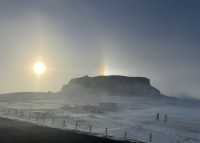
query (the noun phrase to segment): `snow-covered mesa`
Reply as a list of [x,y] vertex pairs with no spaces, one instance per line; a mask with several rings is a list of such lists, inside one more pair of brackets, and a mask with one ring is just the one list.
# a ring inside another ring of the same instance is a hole
[[108,77],[84,77],[71,80],[68,84],[64,86],[60,92],[56,93],[16,93],[0,95],[0,112],[2,116],[6,116],[20,118],[27,120],[33,121],[39,124],[50,125],[59,128],[75,128],[77,122],[78,124],[77,129],[87,131],[92,125],[92,132],[105,133],[105,128],[108,128],[108,134],[119,138],[124,137],[124,133],[127,132],[127,138],[138,139],[144,141],[149,141],[149,135],[152,134],[152,143],[200,143],[200,115],[198,111],[200,106],[200,102],[193,100],[187,100],[164,96],[155,88],[151,84],[149,79],[145,78],[134,78],[118,76],[110,76]]

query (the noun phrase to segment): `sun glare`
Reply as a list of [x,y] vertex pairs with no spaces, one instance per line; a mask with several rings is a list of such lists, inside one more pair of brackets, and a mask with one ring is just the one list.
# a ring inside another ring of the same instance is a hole
[[106,65],[102,65],[100,68],[100,75],[106,76],[109,75],[108,67]]
[[40,76],[41,75],[45,73],[46,69],[46,68],[45,64],[41,62],[38,62],[34,64],[34,72],[38,75]]

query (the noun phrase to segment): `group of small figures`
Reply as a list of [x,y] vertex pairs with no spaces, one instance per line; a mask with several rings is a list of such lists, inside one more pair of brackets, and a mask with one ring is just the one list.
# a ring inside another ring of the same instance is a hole
[[[151,132],[149,135],[149,143],[151,143],[153,140],[153,134]],[[164,121],[163,119],[164,123],[166,123],[168,122],[168,115],[166,114],[164,114]],[[156,118],[156,121],[160,121],[160,113],[157,113],[156,116],[155,120]]]
[[[163,119],[164,123],[166,123],[168,122],[168,115],[166,114],[164,114],[164,121]],[[160,113],[157,113],[156,116],[156,120],[159,121],[160,121]]]

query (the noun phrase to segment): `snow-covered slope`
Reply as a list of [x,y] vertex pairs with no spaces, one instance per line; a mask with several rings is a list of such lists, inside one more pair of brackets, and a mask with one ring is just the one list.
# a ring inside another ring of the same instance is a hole
[[[1,115],[6,116],[11,116],[37,122],[36,123],[50,125],[60,128],[75,128],[76,123],[78,123],[78,129],[88,131],[90,126],[92,126],[92,132],[105,134],[105,128],[108,128],[108,134],[118,137],[124,137],[124,133],[127,132],[127,137],[132,139],[136,138],[145,141],[149,141],[149,135],[152,134],[153,143],[200,143],[200,113],[199,115],[200,102],[193,100],[185,100],[163,96],[123,96],[117,95],[113,96],[109,96],[106,94],[81,94],[81,92],[76,92],[72,94],[71,92],[61,92],[59,93],[29,93],[0,95],[0,106]],[[156,121],[156,116],[159,112],[160,118]],[[167,119],[163,117],[167,115]]]

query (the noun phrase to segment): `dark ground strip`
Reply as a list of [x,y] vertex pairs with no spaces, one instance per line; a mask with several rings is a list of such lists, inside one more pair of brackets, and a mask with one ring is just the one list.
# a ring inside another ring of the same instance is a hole
[[34,125],[34,124],[17,121],[3,118],[0,118],[0,143],[144,143],[142,142],[118,141],[102,137],[98,137],[77,132],[73,131],[56,129]]

